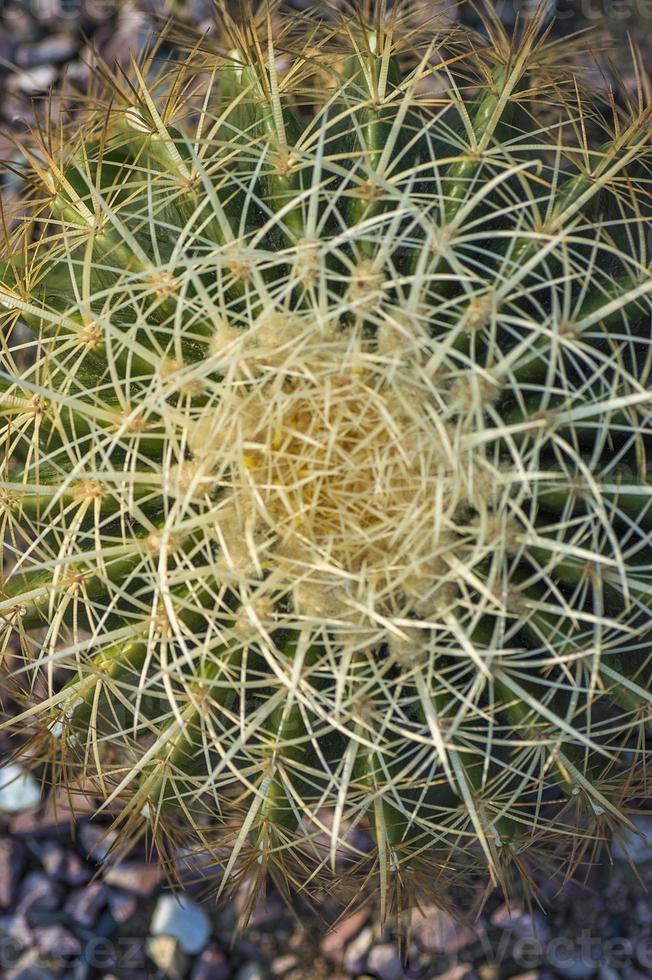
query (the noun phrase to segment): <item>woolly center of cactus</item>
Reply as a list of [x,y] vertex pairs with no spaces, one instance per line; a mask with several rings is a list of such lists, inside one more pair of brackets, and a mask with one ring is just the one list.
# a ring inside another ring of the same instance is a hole
[[320,330],[299,321],[236,334],[218,352],[221,380],[210,412],[205,412],[191,440],[195,457],[218,490],[215,517],[223,564],[232,574],[245,604],[257,601],[257,615],[266,613],[289,596],[296,615],[304,620],[326,622],[328,630],[356,627],[360,632],[386,630],[386,617],[434,616],[456,599],[451,556],[465,546],[461,521],[469,516],[469,478],[476,456],[463,451],[452,427],[437,409],[436,393],[417,359],[389,359],[361,334]]

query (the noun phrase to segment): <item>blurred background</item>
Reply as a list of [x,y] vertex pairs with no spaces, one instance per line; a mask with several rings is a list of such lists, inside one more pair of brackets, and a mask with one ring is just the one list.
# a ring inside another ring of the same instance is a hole
[[[202,882],[188,882],[180,903],[166,890],[163,872],[145,851],[132,853],[106,871],[101,865],[111,843],[106,827],[76,802],[74,820],[70,800],[56,792],[45,804],[35,779],[8,762],[10,747],[0,736],[0,980],[145,980],[149,978],[204,980],[318,980],[325,977],[335,980],[509,980],[641,980],[652,975],[652,811],[637,818],[638,833],[626,836],[599,867],[587,863],[574,882],[541,882],[541,906],[507,905],[499,893],[490,897],[481,918],[464,924],[433,908],[412,911],[408,940],[400,945],[392,925],[380,929],[374,906],[341,917],[324,939],[325,923],[334,923],[335,912],[326,897],[317,911],[298,906],[292,915],[271,888],[258,900],[249,928],[237,934],[234,926],[249,897],[246,884],[228,905],[201,904]],[[215,11],[209,0],[0,0],[0,161],[0,179],[3,202],[12,204],[21,186],[11,169],[21,163],[12,136],[25,134],[43,118],[44,101],[65,76],[83,93],[98,55],[108,62],[127,62],[171,14],[202,31],[210,31]],[[547,0],[553,36],[564,37],[591,28],[590,49],[600,51],[605,70],[599,83],[635,89],[636,80],[630,45],[641,46],[644,65],[652,54],[652,0]],[[496,0],[499,17],[508,28],[535,9],[527,0]],[[472,2],[460,7],[442,5],[451,15],[479,27],[481,17]],[[310,6],[303,0],[292,0],[296,8]]]

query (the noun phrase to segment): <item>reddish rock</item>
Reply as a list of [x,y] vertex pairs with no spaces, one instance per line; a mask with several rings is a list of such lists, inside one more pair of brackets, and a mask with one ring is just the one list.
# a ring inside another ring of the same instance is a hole
[[65,857],[65,880],[68,885],[75,887],[86,883],[90,881],[93,875],[91,868],[81,859],[79,855],[72,851],[67,851]]
[[426,952],[456,952],[475,942],[478,936],[473,929],[457,921],[446,912],[435,907],[424,909],[423,915],[418,909],[413,910],[412,919],[412,934],[415,942],[420,949]]
[[12,835],[30,839],[55,835],[68,838],[78,816],[83,813],[93,809],[94,805],[93,800],[76,794],[72,800],[67,792],[61,788],[50,793],[45,804],[17,815],[10,821],[10,831]]
[[156,864],[141,862],[124,862],[107,868],[103,875],[103,880],[109,885],[142,897],[148,897],[152,895],[161,880],[161,868]]
[[20,878],[25,865],[26,857],[24,848],[18,841],[8,838],[0,838],[0,909],[11,909],[15,904]]
[[357,912],[339,920],[335,927],[326,935],[321,944],[321,951],[323,955],[336,962],[342,962],[346,945],[362,930],[369,918],[369,911],[363,908]]
[[115,922],[120,923],[128,922],[134,915],[138,908],[138,899],[136,895],[124,892],[111,888],[107,894],[108,905],[112,916]]

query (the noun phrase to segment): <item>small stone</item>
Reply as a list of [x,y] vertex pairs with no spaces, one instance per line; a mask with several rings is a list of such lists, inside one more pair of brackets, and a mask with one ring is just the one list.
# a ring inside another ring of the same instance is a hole
[[66,858],[64,850],[60,845],[53,841],[46,841],[38,847],[39,859],[44,871],[49,878],[60,881],[66,881]]
[[10,824],[10,830],[12,834],[31,841],[36,837],[46,837],[50,838],[55,834],[69,840],[71,828],[75,824],[80,812],[93,807],[93,798],[81,796],[72,801],[69,793],[62,787],[49,793],[44,806],[40,806],[19,814],[13,817]]
[[460,963],[453,966],[443,973],[436,976],[436,980],[463,980],[469,975],[470,971],[469,965]]
[[74,935],[62,926],[56,925],[35,927],[33,933],[39,953],[45,957],[59,957],[68,958],[79,956],[81,952],[81,943]]
[[234,980],[265,980],[264,972],[259,964],[252,962],[243,965],[235,975]]
[[191,980],[230,980],[232,973],[231,968],[226,958],[220,949],[214,945],[211,945],[199,956],[194,965],[191,975]]
[[0,838],[0,908],[5,909],[12,908],[15,902],[21,875],[25,865],[26,855],[23,846],[17,841],[11,838]]
[[24,954],[12,968],[3,973],[3,980],[55,980],[55,974],[48,969],[41,963],[37,950],[31,949]]
[[103,876],[103,880],[109,885],[137,895],[143,897],[149,897],[157,887],[161,879],[161,871],[159,865],[141,862],[123,862],[107,869]]
[[361,973],[366,967],[367,955],[373,943],[373,930],[371,926],[365,926],[346,948],[343,961],[343,965],[346,970],[352,973]]
[[391,944],[381,944],[373,947],[370,951],[367,960],[367,968],[382,980],[403,980],[404,972],[403,966],[396,947]]
[[194,956],[204,949],[210,936],[211,930],[210,922],[205,911],[184,895],[166,895],[161,896],[158,900],[151,920],[150,931],[152,935],[167,935],[177,939],[183,951]]
[[369,919],[369,911],[362,909],[357,912],[340,920],[333,929],[326,935],[321,944],[321,951],[323,955],[336,962],[342,962],[346,944],[359,932]]
[[37,43],[19,48],[16,52],[15,60],[19,66],[26,68],[60,63],[69,59],[75,54],[77,47],[76,41],[72,36],[64,34],[54,34]]
[[652,860],[652,819],[645,816],[634,816],[631,821],[636,826],[636,831],[628,830],[622,831],[614,841],[613,850],[614,857],[618,860],[630,862],[637,866],[646,861]]
[[582,955],[582,950],[569,940],[567,949],[565,943],[561,943],[548,951],[548,965],[560,976],[569,980],[588,980],[595,975],[598,964],[594,959]]
[[115,842],[117,835],[106,828],[100,825],[84,822],[79,829],[79,841],[82,852],[90,859],[98,863],[103,862],[107,857],[111,848]]
[[178,940],[170,936],[162,935],[148,938],[146,948],[148,956],[164,975],[172,980],[180,980],[187,975],[188,965],[188,957],[183,951]]
[[[495,964],[486,963],[481,965],[476,969],[480,980],[494,980],[498,975],[498,968]],[[510,980],[515,980],[515,978],[510,978]]]
[[13,48],[12,39],[7,30],[2,26],[0,26],[0,58],[6,61],[12,60]]
[[65,904],[65,909],[79,925],[90,928],[94,925],[102,909],[107,905],[108,899],[107,889],[102,882],[93,882],[85,887],[72,891]]
[[34,95],[38,93],[47,91],[52,85],[56,78],[56,69],[51,65],[41,65],[18,73],[8,81],[7,86],[9,90],[17,90],[26,95]]
[[539,914],[531,914],[518,906],[509,907],[503,904],[491,915],[491,923],[510,932],[516,939],[524,940],[529,939],[536,939],[544,942],[551,938],[551,931],[546,921]]
[[0,936],[2,940],[2,954],[8,964],[10,959],[17,960],[22,952],[32,945],[32,937],[29,925],[25,917],[21,914],[0,917]]
[[286,954],[275,958],[271,965],[271,971],[274,976],[283,976],[297,965],[298,960],[296,956],[292,954]]
[[26,772],[22,767],[16,764],[10,764],[0,768],[0,811],[11,814],[21,813],[37,806],[41,800],[41,793],[38,783],[31,773]]
[[138,907],[138,898],[133,894],[122,892],[118,890],[110,889],[107,895],[108,905],[112,916],[115,922],[120,923],[128,922],[132,918],[136,912]]
[[436,907],[425,908],[423,914],[415,908],[412,918],[412,933],[414,940],[421,950],[427,952],[457,952],[474,942],[477,936],[474,930],[456,920],[446,912]]
[[34,871],[27,874],[23,880],[20,887],[17,909],[20,913],[26,915],[31,912],[52,911],[58,908],[62,902],[63,892],[61,886],[49,879],[43,872]]
[[65,853],[65,864],[64,877],[67,884],[74,887],[87,883],[92,878],[93,874],[90,867],[73,851],[69,851]]

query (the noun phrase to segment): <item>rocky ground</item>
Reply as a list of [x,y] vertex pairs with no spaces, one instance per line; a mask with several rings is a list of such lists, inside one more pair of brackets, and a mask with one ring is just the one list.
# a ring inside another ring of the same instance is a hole
[[[223,908],[199,904],[191,887],[179,902],[166,891],[160,869],[137,852],[106,873],[100,868],[108,845],[105,828],[86,813],[72,823],[68,801],[61,795],[43,806],[34,780],[7,766],[0,768],[0,977],[9,980],[96,980],[143,980],[158,977],[224,980],[349,978],[387,980],[555,980],[641,980],[652,975],[652,893],[652,815],[639,817],[640,836],[632,835],[601,868],[592,870],[585,887],[572,883],[560,897],[552,885],[544,889],[543,908],[530,914],[517,906],[507,907],[498,894],[490,900],[483,915],[471,924],[460,924],[432,908],[413,913],[409,946],[401,951],[393,928],[379,929],[373,908],[348,915],[319,941],[323,925],[305,913],[293,918],[272,889],[256,909],[249,929],[237,937],[233,929],[244,894]],[[96,50],[109,60],[121,56],[145,42],[158,15],[174,12],[203,27],[210,26],[210,0],[174,3],[169,0],[4,0],[0,5],[0,160],[19,162],[10,134],[29,128],[41,111],[40,104],[65,72],[83,91]],[[594,25],[603,38],[612,39],[616,67],[631,84],[633,75],[626,42],[630,34],[652,52],[652,0],[615,0],[608,8],[594,0],[558,1],[558,35]],[[5,201],[17,193],[17,182],[6,168],[2,180]],[[518,3],[504,0],[498,5],[503,22],[512,23]]]
[[508,906],[495,894],[480,917],[464,924],[433,908],[412,911],[408,948],[400,948],[394,927],[379,928],[374,907],[348,914],[326,932],[323,922],[305,912],[293,917],[272,888],[258,905],[248,928],[238,935],[233,928],[246,896],[246,885],[230,904],[201,903],[192,885],[177,899],[166,890],[159,867],[138,850],[103,872],[101,866],[111,841],[103,824],[82,813],[72,825],[68,801],[62,794],[42,805],[37,781],[11,766],[0,770],[0,976],[6,980],[151,980],[155,978],[202,980],[321,980],[428,980],[620,980],[641,980],[652,975],[652,896],[645,888],[652,886],[652,813],[637,818],[639,834],[631,833],[615,850],[612,863],[592,870],[585,884],[572,883],[559,895],[552,883],[543,888],[542,908],[529,912],[517,905]]

